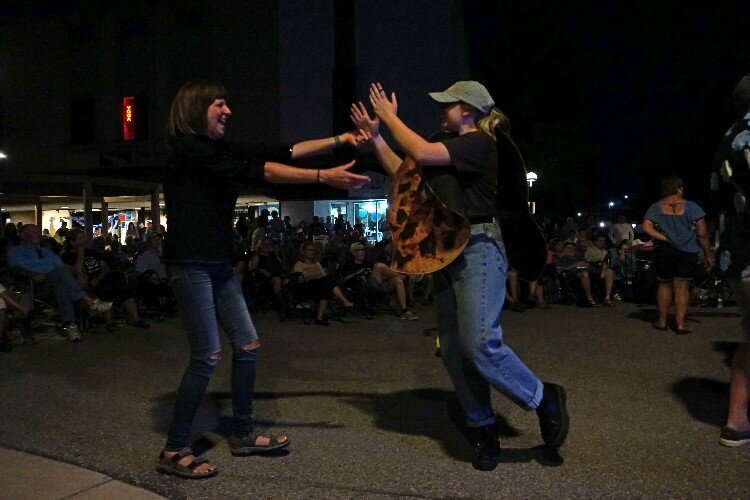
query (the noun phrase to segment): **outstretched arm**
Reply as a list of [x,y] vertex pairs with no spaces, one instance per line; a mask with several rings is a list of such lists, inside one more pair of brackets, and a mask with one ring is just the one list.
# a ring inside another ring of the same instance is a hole
[[268,162],[264,163],[264,179],[269,182],[279,184],[309,184],[324,183],[336,188],[349,190],[361,188],[369,182],[370,178],[364,175],[354,174],[348,170],[356,163],[352,161],[349,163],[326,169],[307,169],[294,167],[280,163]]
[[369,141],[379,162],[384,169],[391,177],[395,177],[396,172],[402,160],[390,147],[385,141],[379,131],[379,118],[372,119],[361,101],[351,105],[350,116],[352,121],[362,137]]
[[395,140],[408,156],[421,166],[445,166],[451,163],[450,155],[445,145],[440,142],[430,143],[421,137],[404,124],[396,114],[397,104],[396,95],[392,92],[390,100],[380,84],[371,84],[369,97],[374,111],[382,123],[388,127]]
[[365,139],[357,134],[356,131],[350,131],[339,135],[328,138],[311,140],[300,142],[293,145],[291,152],[291,158],[295,160],[317,155],[330,154],[335,148],[345,144],[356,147],[363,143]]

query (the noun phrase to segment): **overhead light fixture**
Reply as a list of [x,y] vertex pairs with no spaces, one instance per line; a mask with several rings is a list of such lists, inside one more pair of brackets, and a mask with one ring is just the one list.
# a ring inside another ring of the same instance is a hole
[[8,157],[4,152],[0,151],[0,160],[7,159]]

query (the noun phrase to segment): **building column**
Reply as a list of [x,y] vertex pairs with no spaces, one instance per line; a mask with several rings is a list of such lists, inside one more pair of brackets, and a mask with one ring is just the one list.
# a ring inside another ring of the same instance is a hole
[[84,228],[85,240],[87,244],[90,243],[93,237],[93,206],[92,193],[93,191],[91,182],[84,182],[83,191],[84,215]]
[[109,232],[108,211],[108,202],[103,198],[101,202],[102,226],[101,231],[103,236]]
[[159,232],[160,217],[159,194],[159,188],[157,184],[157,187],[152,190],[151,195],[151,219],[153,230],[155,233]]
[[35,224],[39,227],[40,231],[44,228],[42,219],[43,215],[43,206],[40,198],[38,196],[35,205]]

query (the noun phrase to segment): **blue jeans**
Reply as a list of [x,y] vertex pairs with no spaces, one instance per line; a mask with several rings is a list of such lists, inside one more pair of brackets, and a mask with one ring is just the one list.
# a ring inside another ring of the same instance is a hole
[[460,257],[435,274],[435,304],[437,312],[437,327],[443,360],[462,406],[467,416],[469,426],[476,427],[492,424],[496,418],[491,402],[490,385],[527,410],[534,410],[541,401],[544,386],[504,342],[499,320],[504,300],[508,264],[498,225],[486,223],[473,225],[471,238]]
[[74,302],[84,298],[86,294],[70,269],[61,264],[56,267],[45,275],[45,287],[51,287],[58,305],[60,315],[60,319],[63,324],[75,321],[75,313]]
[[221,348],[218,330],[219,324],[228,336],[232,347],[232,372],[233,432],[241,438],[253,432],[252,408],[257,354],[257,350],[244,347],[258,338],[238,282],[229,262],[214,263],[174,263],[167,266],[168,274],[186,330],[190,347],[190,361],[178,389],[173,418],[169,431],[166,450],[177,451],[187,447],[192,422],[205,393],[212,373],[220,361]]

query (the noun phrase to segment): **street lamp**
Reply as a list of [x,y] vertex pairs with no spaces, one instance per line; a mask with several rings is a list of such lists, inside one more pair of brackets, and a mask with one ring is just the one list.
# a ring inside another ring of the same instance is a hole
[[[530,188],[532,187],[534,182],[538,180],[538,175],[534,172],[533,171],[529,171],[526,175],[526,179]],[[534,214],[536,213],[535,206],[535,202],[530,200],[529,203],[529,208],[531,213]]]
[[612,201],[610,201],[608,205],[609,211],[609,217],[610,223],[612,220],[612,208],[614,207],[615,203]]
[[529,187],[532,187],[534,182],[538,180],[538,176],[535,172],[531,171],[526,174],[526,179],[529,185]]

